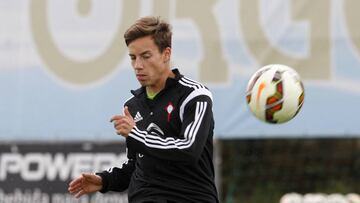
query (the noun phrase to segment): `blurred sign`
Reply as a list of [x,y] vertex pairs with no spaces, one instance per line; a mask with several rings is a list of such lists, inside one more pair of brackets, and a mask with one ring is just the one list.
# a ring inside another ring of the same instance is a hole
[[344,195],[339,193],[330,194],[318,193],[308,193],[303,195],[296,193],[290,193],[286,194],[281,198],[280,203],[332,203],[360,203],[360,197],[357,193],[352,193]]
[[[122,105],[131,95],[128,90],[138,88],[138,84],[133,74],[122,37],[125,30],[135,19],[145,15],[159,15],[170,21],[173,26],[173,57],[172,64],[184,74],[207,85],[212,91],[214,95],[215,128],[216,136],[224,138],[265,137],[319,137],[360,136],[360,127],[357,123],[360,110],[360,29],[358,25],[360,1],[352,0],[343,1],[311,0],[302,1],[280,0],[269,1],[251,0],[205,0],[199,1],[183,0],[169,1],[159,0],[149,1],[111,0],[104,2],[99,0],[89,1],[49,1],[45,0],[31,1],[0,1],[0,140],[73,140],[94,139],[111,140],[116,139],[112,126],[108,121],[114,113],[122,113]],[[305,102],[301,111],[293,121],[281,125],[271,125],[258,121],[248,110],[245,101],[245,91],[247,82],[252,74],[260,67],[272,63],[278,63],[290,66],[297,70],[302,78],[305,86]]]
[[98,144],[93,142],[77,143],[44,143],[20,144],[13,143],[9,144],[0,144],[0,203],[67,203],[74,202],[85,203],[106,202],[110,203],[127,202],[127,197],[126,193],[108,193],[104,195],[99,193],[91,195],[85,195],[78,199],[75,198],[67,192],[68,184],[73,178],[77,177],[84,172],[95,172],[105,170],[115,166],[121,166],[126,159],[124,143],[116,143],[112,144],[108,143]]

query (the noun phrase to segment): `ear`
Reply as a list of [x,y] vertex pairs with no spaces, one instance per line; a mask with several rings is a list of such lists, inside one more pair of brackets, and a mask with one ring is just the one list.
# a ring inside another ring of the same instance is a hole
[[163,60],[165,63],[170,61],[171,55],[171,49],[172,48],[168,47],[164,49],[163,52]]

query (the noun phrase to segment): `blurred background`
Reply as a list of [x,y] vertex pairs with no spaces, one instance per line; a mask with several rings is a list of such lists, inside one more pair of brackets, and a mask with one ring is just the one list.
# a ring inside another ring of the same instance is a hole
[[[126,159],[124,139],[116,134],[109,120],[111,116],[122,112],[122,105],[131,95],[129,90],[138,88],[138,84],[133,74],[123,37],[124,30],[140,16],[156,15],[168,20],[173,26],[173,47],[172,66],[178,68],[185,75],[205,84],[213,91],[215,123],[215,158],[218,189],[223,203],[325,203],[351,203],[360,202],[360,118],[360,32],[359,15],[360,1],[354,0],[274,0],[270,1],[260,0],[78,0],[1,0],[0,5],[0,203],[10,203],[127,202],[126,193],[95,194],[76,199],[67,194],[67,183],[82,172],[93,172],[120,165]],[[299,114],[288,123],[277,125],[267,124],[256,119],[247,108],[245,93],[247,83],[253,73],[262,66],[274,63],[283,64],[293,67],[301,76],[305,89],[305,102]]]

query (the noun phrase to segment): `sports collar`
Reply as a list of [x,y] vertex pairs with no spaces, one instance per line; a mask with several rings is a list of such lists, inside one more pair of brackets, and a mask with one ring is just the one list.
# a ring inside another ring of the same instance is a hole
[[[175,75],[175,78],[172,78],[168,77],[166,81],[164,89],[160,91],[160,92],[173,86],[179,81],[182,76],[178,69],[176,68],[174,69],[172,69],[172,71]],[[130,92],[136,97],[140,97],[139,96],[146,93],[146,90],[144,86],[141,87],[135,90],[131,90]]]

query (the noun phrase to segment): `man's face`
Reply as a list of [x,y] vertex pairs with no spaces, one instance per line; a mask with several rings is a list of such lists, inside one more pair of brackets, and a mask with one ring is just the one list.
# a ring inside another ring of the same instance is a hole
[[166,48],[161,54],[155,43],[151,36],[147,36],[145,37],[139,38],[135,40],[128,45],[129,53],[131,60],[132,67],[134,68],[137,80],[139,81],[142,86],[153,87],[157,86],[161,83],[168,68],[170,55],[170,48]]

